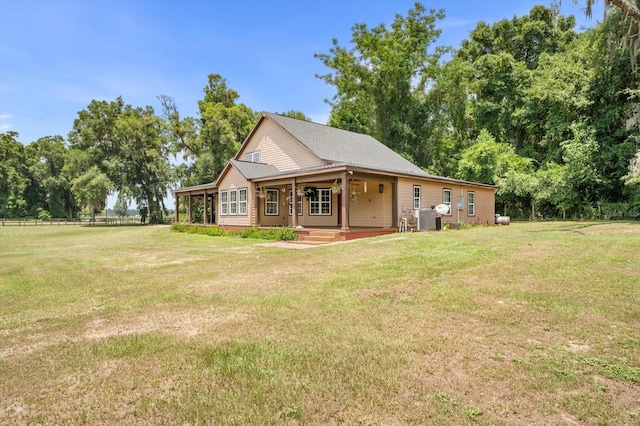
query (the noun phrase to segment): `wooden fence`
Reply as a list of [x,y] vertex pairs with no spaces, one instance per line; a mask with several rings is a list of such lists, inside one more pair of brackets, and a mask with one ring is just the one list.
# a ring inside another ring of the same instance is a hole
[[14,219],[0,219],[0,226],[97,226],[136,225],[140,225],[141,223],[139,217],[129,217],[125,218],[113,217],[103,217],[94,219],[86,218],[76,218],[72,219],[54,218],[46,220],[34,219],[22,219],[18,218]]

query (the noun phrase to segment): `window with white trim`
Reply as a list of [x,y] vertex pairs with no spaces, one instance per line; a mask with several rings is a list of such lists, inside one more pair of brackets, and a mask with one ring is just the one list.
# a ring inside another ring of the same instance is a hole
[[279,193],[278,189],[266,189],[265,206],[265,215],[271,215],[271,216],[279,214]]
[[[294,195],[297,200],[297,215],[300,216],[303,214],[303,208],[302,197],[300,196]],[[293,214],[293,207],[292,209],[294,197],[293,192],[290,189],[289,194],[288,201],[289,211],[289,215],[292,216]]]
[[442,203],[448,205],[449,209],[449,211],[447,215],[451,215],[452,214],[451,203],[451,199],[452,193],[451,189],[443,189],[443,199]]
[[235,190],[230,190],[229,193],[229,214],[232,215],[236,215],[237,213],[237,191]]
[[330,189],[321,188],[316,190],[315,194],[311,197],[309,197],[309,215],[331,215],[331,202],[332,198]]
[[245,161],[249,162],[258,163],[260,162],[260,153],[259,151],[255,151],[255,152],[246,153],[245,156]]
[[243,188],[238,190],[238,214],[242,215],[246,215],[247,213],[247,196],[248,192],[247,188]]
[[475,214],[475,192],[469,191],[467,194],[467,215],[470,216],[474,216]]
[[421,207],[421,187],[414,184],[413,189],[413,206],[414,210],[419,210]]
[[227,215],[228,213],[228,192],[226,191],[220,191],[220,214],[223,215]]

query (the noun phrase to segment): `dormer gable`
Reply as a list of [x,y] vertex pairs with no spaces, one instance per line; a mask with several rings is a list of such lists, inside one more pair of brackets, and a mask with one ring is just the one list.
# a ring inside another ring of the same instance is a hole
[[237,161],[256,162],[271,165],[281,172],[294,171],[324,165],[328,163],[323,161],[297,139],[289,133],[273,119],[271,114],[262,113],[258,121],[244,142],[234,158]]

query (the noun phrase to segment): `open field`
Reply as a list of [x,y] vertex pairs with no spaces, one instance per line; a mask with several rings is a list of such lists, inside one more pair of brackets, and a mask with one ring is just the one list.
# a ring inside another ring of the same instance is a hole
[[432,233],[400,234],[298,250],[262,246],[263,241],[171,233],[167,227],[0,227],[0,424],[375,424],[640,425],[640,224],[553,222]]

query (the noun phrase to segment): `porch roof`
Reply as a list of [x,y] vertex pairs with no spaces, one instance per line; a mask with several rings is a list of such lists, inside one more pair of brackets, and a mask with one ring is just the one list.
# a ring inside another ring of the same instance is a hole
[[210,183],[202,184],[188,187],[184,187],[171,191],[176,195],[196,194],[204,193],[206,189],[212,191],[206,191],[209,193],[213,193],[217,192],[217,187],[214,181]]

